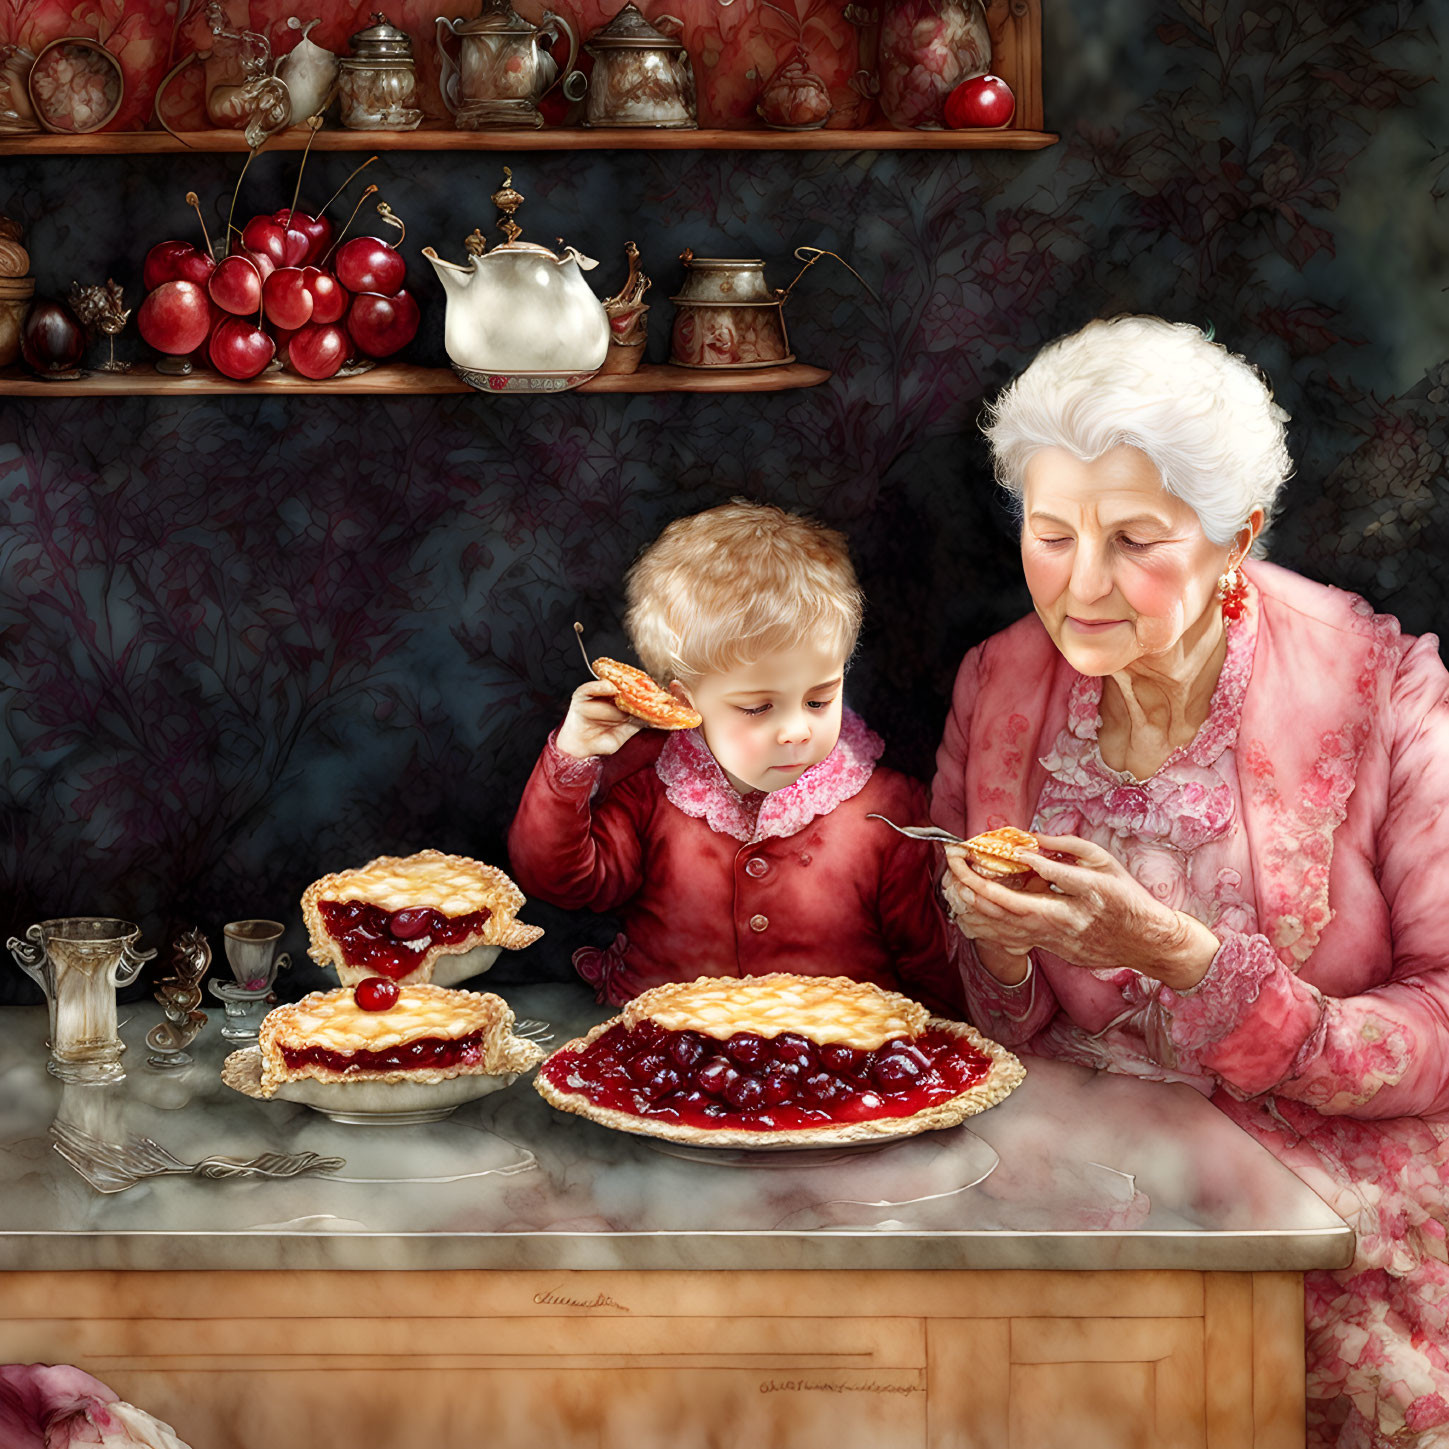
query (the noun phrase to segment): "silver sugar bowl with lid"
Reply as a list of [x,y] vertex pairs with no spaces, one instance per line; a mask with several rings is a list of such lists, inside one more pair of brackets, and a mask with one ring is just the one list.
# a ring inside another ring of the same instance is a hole
[[[588,80],[584,125],[590,127],[647,127],[665,129],[692,129],[697,127],[696,83],[691,60],[679,36],[683,23],[674,16],[660,15],[652,23],[630,2],[606,25],[595,31],[583,47],[593,58],[592,73]],[[566,83],[564,92],[573,100],[580,95]]]
[[423,113],[416,105],[416,75],[411,40],[405,32],[392,25],[380,11],[371,15],[372,25],[350,36],[351,54],[341,60],[338,79],[342,122],[345,127],[364,130],[411,130],[417,128]]

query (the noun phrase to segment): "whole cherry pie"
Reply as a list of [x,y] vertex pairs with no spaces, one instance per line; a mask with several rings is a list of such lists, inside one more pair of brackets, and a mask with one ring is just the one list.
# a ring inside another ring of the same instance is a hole
[[[308,886],[300,903],[311,942],[308,954],[321,966],[334,966],[343,985],[353,985],[367,977],[380,976],[405,984],[431,983],[443,957],[462,956],[483,947],[521,949],[541,937],[542,929],[515,920],[526,897],[503,871],[470,858],[427,849],[407,857],[380,856],[362,867],[330,874]],[[497,950],[471,959],[473,971],[485,969]],[[451,980],[473,973],[461,962]]]
[[538,1044],[513,1035],[514,1012],[499,996],[422,984],[397,987],[385,978],[372,978],[357,986],[312,993],[299,1001],[274,1008],[260,1026],[261,1092],[270,1097],[284,1083],[306,1080],[328,1083],[362,1081],[433,1083],[464,1075],[495,1075],[521,1072],[535,1065],[544,1055]]
[[540,1068],[534,1085],[551,1105],[621,1130],[702,1145],[728,1147],[822,1146],[901,1136],[956,1124],[1002,1100],[1025,1076],[1018,1059],[965,1024],[936,1017],[906,996],[842,977],[826,978],[777,973],[747,978],[707,977],[653,987],[627,1004],[622,1013],[555,1051]]

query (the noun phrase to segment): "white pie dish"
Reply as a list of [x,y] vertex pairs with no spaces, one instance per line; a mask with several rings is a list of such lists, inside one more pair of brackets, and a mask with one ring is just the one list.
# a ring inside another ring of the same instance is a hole
[[432,984],[445,987],[451,987],[485,972],[494,964],[502,949],[499,945],[480,944],[465,952],[454,954],[440,954],[434,964],[431,976]]
[[520,1074],[464,1074],[431,1083],[408,1082],[352,1081],[324,1083],[308,1079],[282,1083],[269,1098],[261,1092],[262,1060],[259,1046],[230,1053],[222,1065],[222,1082],[242,1094],[261,1101],[282,1100],[305,1105],[338,1122],[358,1125],[401,1126],[441,1120],[465,1103],[481,1098],[512,1084]]

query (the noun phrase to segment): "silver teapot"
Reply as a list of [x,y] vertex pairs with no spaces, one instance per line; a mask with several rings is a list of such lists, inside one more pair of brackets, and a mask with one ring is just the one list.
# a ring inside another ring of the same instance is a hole
[[[436,21],[436,40],[441,63],[441,94],[459,129],[538,128],[545,123],[536,103],[557,83],[572,86],[579,49],[577,35],[568,21],[546,10],[538,27],[519,15],[507,0],[484,0],[480,14],[468,23],[439,16]],[[569,37],[569,58],[562,72],[543,42],[556,42],[562,33]],[[460,58],[455,62],[444,35],[458,37]]]
[[513,188],[511,169],[504,168],[504,184],[491,198],[502,215],[498,225],[508,239],[491,250],[477,229],[464,242],[470,258],[468,266],[442,260],[431,246],[422,253],[431,262],[446,293],[445,347],[455,371],[468,384],[483,392],[550,392],[571,389],[589,380],[603,366],[610,340],[610,316],[583,277],[598,263],[565,246],[561,255],[535,243],[520,240],[521,229],[512,215],[525,198]]

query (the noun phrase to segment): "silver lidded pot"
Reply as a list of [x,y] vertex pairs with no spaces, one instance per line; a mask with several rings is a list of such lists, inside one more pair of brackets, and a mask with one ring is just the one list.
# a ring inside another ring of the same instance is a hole
[[[540,128],[545,122],[537,103],[557,84],[576,100],[581,92],[582,78],[575,69],[579,51],[576,32],[566,19],[545,8],[540,24],[534,25],[515,10],[508,0],[483,0],[479,15],[468,22],[437,17],[436,41],[441,67],[441,94],[459,129]],[[569,41],[568,59],[561,69],[544,43],[553,45],[565,34]],[[447,39],[450,35],[458,40],[458,59],[453,58]]]
[[[589,81],[583,125],[591,127],[628,127],[674,129],[697,129],[696,83],[690,58],[679,36],[683,23],[675,16],[661,15],[653,24],[630,2],[606,25],[595,31],[583,47],[595,60]],[[570,99],[578,99],[583,87],[565,86]]]
[[338,77],[342,124],[350,129],[403,131],[417,128],[423,113],[416,105],[416,74],[411,40],[405,32],[392,25],[380,11],[371,15],[372,24],[349,38],[352,54],[341,60]]

